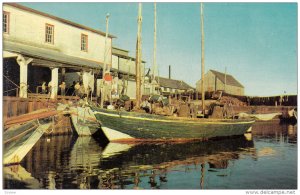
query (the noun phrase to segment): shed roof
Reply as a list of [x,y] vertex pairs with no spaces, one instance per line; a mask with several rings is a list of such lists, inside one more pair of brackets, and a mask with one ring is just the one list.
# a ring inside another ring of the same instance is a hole
[[[121,49],[116,47],[112,47],[112,55],[122,58],[131,60],[135,61],[137,59],[134,57],[129,56],[129,51],[127,50]],[[142,60],[142,63],[146,63],[146,61]]]
[[161,87],[166,87],[174,89],[179,89],[183,90],[194,89],[194,88],[188,85],[188,84],[181,80],[177,80],[171,79],[160,77],[156,77],[156,80],[159,80],[159,83]]
[[[239,82],[231,75],[230,74],[226,74],[226,85],[236,86],[239,87],[244,88],[244,86]],[[225,83],[225,74],[214,70],[210,70],[221,82]]]
[[122,57],[127,58],[128,56],[129,51],[127,50],[122,49],[114,47],[112,47],[112,55],[114,55]]
[[[106,33],[102,32],[103,31],[96,30],[92,28],[79,24],[76,23],[65,19],[54,16],[40,11],[24,6],[17,3],[5,3],[2,5],[8,5],[19,9],[33,13],[50,18],[61,22],[75,27],[87,30],[103,36],[105,36]],[[112,38],[116,38],[116,36],[108,34],[108,37]]]

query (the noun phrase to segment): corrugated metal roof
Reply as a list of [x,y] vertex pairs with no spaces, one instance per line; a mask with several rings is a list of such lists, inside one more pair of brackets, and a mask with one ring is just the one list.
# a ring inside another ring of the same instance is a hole
[[3,50],[17,53],[22,54],[26,56],[47,60],[64,64],[69,65],[73,65],[79,67],[84,67],[89,68],[98,69],[102,68],[103,63],[92,61],[85,59],[71,56],[67,55],[55,50],[37,47],[25,44],[7,41],[3,41]]
[[161,87],[166,87],[174,89],[179,89],[183,90],[194,89],[194,88],[188,85],[188,84],[181,80],[177,80],[171,79],[160,77],[156,77],[156,80],[159,80],[159,83]]
[[[244,88],[244,86],[235,79],[232,75],[226,74],[226,85],[236,86],[239,87]],[[214,70],[210,70],[221,82],[225,83],[225,74]]]
[[[105,36],[106,33],[102,32],[103,31],[96,30],[92,28],[79,24],[73,22],[65,19],[54,16],[43,12],[41,12],[37,10],[24,6],[17,3],[5,3],[2,5],[7,5],[18,8],[22,10],[30,12],[44,16],[61,22],[75,27],[83,29],[99,34],[103,36]],[[112,38],[116,38],[116,36],[108,34],[108,37]]]

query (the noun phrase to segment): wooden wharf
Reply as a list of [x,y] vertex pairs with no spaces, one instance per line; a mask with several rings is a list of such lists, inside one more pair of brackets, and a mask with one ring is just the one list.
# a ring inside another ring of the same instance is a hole
[[[54,124],[51,128],[51,131],[48,131],[44,134],[50,136],[55,135],[59,135],[72,134],[71,124],[70,117],[65,115],[61,112],[56,111],[57,104],[60,103],[77,102],[80,98],[77,96],[64,96],[58,95],[56,99],[50,99],[49,94],[39,94],[29,93],[27,98],[25,98],[6,96],[3,97],[3,117],[4,129],[3,131],[14,124],[29,121],[29,120],[52,116],[54,117]],[[93,98],[93,101],[96,101],[96,98]]]

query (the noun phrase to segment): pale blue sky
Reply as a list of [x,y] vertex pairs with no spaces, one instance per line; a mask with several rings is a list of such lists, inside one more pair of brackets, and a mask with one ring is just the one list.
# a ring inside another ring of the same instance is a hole
[[[285,90],[287,94],[297,94],[297,3],[204,3],[205,29],[205,59],[206,71],[212,69],[223,72],[226,65],[228,74],[232,75],[244,85],[246,95],[266,96],[283,94]],[[193,86],[201,78],[200,11],[200,3],[157,3],[157,60],[160,76],[168,77],[168,65],[172,66],[172,78],[183,80]],[[110,13],[109,32],[119,38],[113,40],[113,45],[130,51],[130,55],[134,56],[137,32],[137,19],[138,3],[94,3],[22,3],[23,5],[100,30],[105,31],[105,19],[106,13]],[[147,67],[151,67],[153,55],[153,3],[143,3],[142,50],[143,59],[147,61]]]

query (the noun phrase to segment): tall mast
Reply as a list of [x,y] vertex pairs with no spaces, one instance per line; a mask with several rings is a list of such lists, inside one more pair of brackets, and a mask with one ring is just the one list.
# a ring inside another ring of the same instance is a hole
[[204,115],[205,113],[204,114],[205,104],[205,98],[204,81],[204,74],[205,70],[204,65],[204,26],[203,9],[203,5],[201,2],[201,86],[202,102],[202,111]]
[[154,3],[154,41],[153,56],[153,68],[152,66],[153,72],[153,80],[155,80],[155,78],[157,75],[157,69],[156,54],[156,3]]
[[102,89],[103,89],[101,94],[101,98],[100,107],[103,108],[104,100],[105,97],[104,96],[106,93],[105,80],[104,78],[106,73],[110,73],[110,67],[107,66],[107,46],[108,30],[109,16],[111,15],[107,14],[106,17],[106,27],[105,40],[104,57],[104,62],[102,74],[102,78],[103,82]]
[[227,75],[227,69],[225,65],[225,77],[224,81],[225,79],[224,84],[224,93],[226,93],[226,89]]
[[142,21],[142,5],[143,4],[139,3],[138,16],[138,29],[137,36],[136,53],[136,108],[140,108],[141,98],[141,61],[141,39]]

